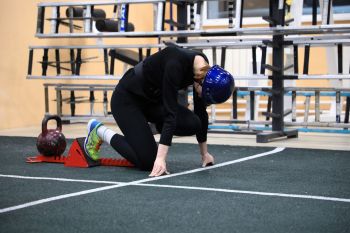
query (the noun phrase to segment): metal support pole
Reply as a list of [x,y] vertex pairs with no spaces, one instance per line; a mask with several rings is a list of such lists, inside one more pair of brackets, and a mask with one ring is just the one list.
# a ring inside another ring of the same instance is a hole
[[350,97],[347,97],[346,100],[346,105],[345,114],[344,123],[349,123],[349,118],[350,104]]
[[[269,94],[268,98],[267,109],[266,113],[267,113],[265,117],[266,121],[269,121],[270,120],[270,116],[272,104],[272,98]],[[265,125],[266,127],[269,125]]]
[[238,90],[236,89],[235,89],[232,94],[232,117],[233,119],[237,119],[238,118],[237,107],[238,109],[237,100],[237,94]]
[[310,106],[310,102],[311,96],[308,95],[308,97],[307,95],[305,101],[304,106],[305,104],[304,113],[304,123],[307,123],[308,121]]
[[75,58],[74,49],[70,49],[70,60],[71,68],[71,72],[74,76],[75,72]]
[[221,52],[221,67],[225,69],[226,57],[226,47],[222,47]]
[[[273,52],[272,65],[274,68],[272,71],[272,112],[270,115],[272,118],[272,133],[258,133],[256,140],[259,143],[267,143],[271,139],[287,136],[289,138],[298,136],[298,130],[284,130],[284,66],[284,35],[274,35],[272,41]],[[270,0],[270,12],[269,17],[270,21],[270,26],[284,25],[285,15],[285,0]]]
[[317,0],[312,0],[312,25],[317,25]]
[[53,18],[49,21],[51,21],[51,33],[58,33],[57,29],[59,28],[57,26],[59,22],[58,18],[59,12],[58,14],[59,10],[59,7],[52,7],[52,13],[51,18]]
[[69,31],[70,33],[74,33],[74,26],[73,21],[74,15],[74,11],[73,7],[69,7],[68,12],[69,10]]
[[46,76],[47,75],[48,61],[48,49],[44,49],[44,54],[42,58],[42,76]]
[[93,18],[94,8],[96,6],[92,5],[91,6],[91,11],[90,9],[91,14],[90,27],[89,25],[90,31],[93,31],[93,21],[92,16]]
[[337,46],[338,54],[338,74],[342,74],[343,72],[343,46],[342,44],[338,44]]
[[240,16],[239,27],[242,28],[243,18],[243,14],[244,4],[244,0],[241,0]]
[[215,123],[216,119],[216,109],[214,104],[212,105],[211,106],[211,119],[210,123]]
[[106,117],[108,114],[108,104],[107,91],[103,91],[103,102],[104,116]]
[[155,7],[156,11],[155,16],[156,16],[154,28],[155,31],[162,31],[163,29],[163,25],[164,11],[165,13],[164,7],[164,3],[158,2],[160,3],[156,3],[154,7]]
[[265,68],[266,60],[267,52],[267,48],[266,46],[262,46],[261,48],[262,52],[261,59],[260,74],[265,74]]
[[309,66],[310,49],[310,45],[305,45],[304,63],[303,75],[304,74],[308,74]]
[[143,50],[144,49],[140,48],[138,50],[139,54],[138,52],[139,57],[139,61],[140,63],[143,59]]
[[203,22],[202,16],[203,8],[202,10],[203,6],[203,1],[198,1],[196,4],[197,10],[196,8],[195,19],[195,30],[200,30],[202,27],[202,20]]
[[332,0],[330,0],[328,1],[327,12],[327,23],[329,26],[331,18],[331,14]]
[[59,85],[56,89],[56,98],[57,104],[56,102],[57,110],[57,115],[60,116],[62,115],[62,108],[61,110],[62,105],[61,102],[62,104],[62,97],[60,88],[59,90]]
[[94,103],[95,101],[94,90],[91,86],[90,89],[90,94],[89,98],[90,106],[90,115],[93,115],[94,113]]
[[92,26],[91,28],[92,22],[91,23],[92,19],[92,7],[91,5],[87,5],[85,9],[84,10],[83,17],[84,15],[84,32],[88,33],[92,31]]
[[44,90],[45,106],[45,114],[48,114],[49,112],[49,95],[48,86],[44,85]]
[[70,102],[71,116],[75,116],[75,102],[76,100],[74,90],[71,90],[70,93]]
[[[55,31],[56,34],[59,33],[59,29],[60,23],[62,21],[58,20],[57,19]],[[60,18],[60,8],[58,5],[57,10],[57,18]]]
[[75,62],[75,75],[80,75],[80,68],[82,63],[81,54],[82,49],[81,51],[81,49],[77,49],[77,54]]
[[151,49],[149,48],[147,48],[146,53],[146,57],[149,57],[151,54]]
[[110,75],[114,75],[114,69],[115,61],[114,52],[116,52],[111,49],[110,52],[111,59],[110,60]]
[[252,54],[253,62],[252,60],[253,64],[252,63],[253,70],[253,74],[257,74],[257,67],[256,52],[256,46],[253,46],[252,49]]
[[336,91],[336,122],[339,123],[341,122],[341,98],[340,91]]
[[323,0],[323,4],[322,11],[321,16],[322,14],[322,25],[327,25],[325,24],[329,25],[331,20],[331,15],[332,1],[330,0]]
[[254,120],[255,118],[255,93],[254,91],[250,91],[250,120]]
[[298,45],[294,45],[293,47],[294,61],[294,73],[297,74],[299,73],[298,56]]
[[[272,94],[272,111],[274,115],[271,117],[273,118],[272,129],[274,131],[282,131],[284,127],[283,117],[284,105],[283,100],[284,84],[282,78],[281,80],[281,75],[283,75],[283,71],[282,69],[279,71],[273,71],[273,76],[274,78],[272,82],[272,89],[275,90]],[[273,66],[275,67],[282,68],[284,64],[284,53],[283,49],[274,47],[273,50]],[[283,40],[283,36],[274,36],[273,41],[276,44],[282,44],[284,39]]]
[[108,61],[108,50],[106,49],[104,49],[104,59],[105,69],[105,73],[107,76],[109,72]]
[[216,47],[213,46],[212,49],[212,51],[213,63],[211,64],[216,65],[217,63],[217,54],[216,50],[217,52]]
[[296,122],[297,114],[297,105],[296,98],[297,100],[296,92],[297,91],[292,91],[292,122]]
[[320,122],[320,91],[315,91],[315,122]]
[[174,27],[172,23],[173,23],[173,0],[169,0],[169,6],[170,4],[169,9],[170,7],[169,12],[170,10],[169,15],[169,17],[171,22],[170,27],[170,31],[174,31]]
[[59,49],[55,49],[55,53],[56,69],[56,73],[58,77],[61,73],[61,69],[60,58],[60,51]]
[[236,29],[241,28],[241,21],[242,23],[241,19],[243,16],[241,14],[242,11],[241,10],[243,6],[242,2],[244,1],[242,0],[236,0],[235,16],[236,21],[235,23],[235,27]]
[[27,74],[30,75],[32,74],[33,57],[33,49],[30,49],[29,53],[29,57],[28,68]]
[[44,29],[45,15],[45,7],[38,7],[37,22],[37,28],[36,32],[39,34],[43,34],[44,33]]

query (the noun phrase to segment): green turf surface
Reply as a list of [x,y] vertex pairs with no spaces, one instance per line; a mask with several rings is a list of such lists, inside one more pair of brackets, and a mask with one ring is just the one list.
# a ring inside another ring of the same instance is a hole
[[[78,179],[89,179],[127,182],[145,178],[149,173],[140,170],[120,167],[95,167],[87,169],[85,168],[77,168],[65,167],[61,164],[44,163],[38,164],[25,164],[26,157],[33,156],[38,154],[35,144],[36,138],[10,137],[0,137],[0,153],[2,162],[0,165],[1,172],[6,174],[36,176],[45,176]],[[200,167],[201,164],[199,150],[197,145],[189,144],[174,144],[171,148],[168,157],[168,168],[171,173],[183,171]],[[259,148],[241,147],[221,146],[214,146],[209,146],[210,151],[215,157],[217,163],[236,159],[270,150],[270,148]],[[105,157],[122,158],[109,145],[103,144],[101,148],[101,156]],[[68,140],[65,155],[66,155],[73,140]]]
[[223,232],[315,232],[319,233],[340,232],[347,232],[349,220],[349,206],[342,203],[335,203],[310,200],[268,197],[256,197],[247,195],[186,190],[171,190],[160,188],[134,187],[125,187],[123,188],[67,199],[17,211],[0,216],[0,228],[6,232],[48,232],[52,233],[69,232],[156,232],[189,233],[198,232],[202,233]]
[[0,193],[1,200],[0,201],[0,209],[20,204],[21,203],[31,202],[31,201],[69,193],[76,192],[99,187],[106,185],[104,184],[97,184],[70,182],[61,182],[55,181],[35,180],[13,179],[2,177],[0,177],[0,182],[1,186]]
[[[170,187],[126,186],[53,201],[0,214],[0,232],[87,232],[189,232],[193,233],[212,232],[345,232],[350,232],[350,202],[345,202],[237,193],[230,193],[219,191],[192,190]],[[323,196],[350,199],[350,153],[345,151],[306,150],[298,149],[285,149],[283,152],[214,169],[144,183],[193,187],[206,187],[220,189]],[[148,173],[136,169],[112,167],[76,168],[68,168],[60,164],[26,164],[25,157],[36,154],[35,138],[9,137],[0,137],[0,174],[42,177],[50,177],[107,181],[129,182],[148,178]],[[99,184],[76,182],[67,182],[47,180],[29,180],[0,177],[0,209],[51,197],[108,186],[108,184]],[[187,144],[174,144],[171,149],[168,163],[169,169],[173,174],[198,168],[200,164],[197,145]],[[269,151],[274,148],[262,148],[210,145],[210,150],[218,163],[234,160]],[[105,156],[117,156],[112,149],[105,146],[102,151]]]
[[153,183],[163,184],[180,185],[195,186],[200,182],[202,187],[232,189],[251,190],[265,192],[270,192],[293,193],[307,195],[314,195],[340,197],[350,197],[350,179],[346,179],[346,177],[350,178],[350,151],[342,151],[311,150],[286,148],[282,153],[271,155],[265,157],[236,164],[205,172],[186,175],[186,180],[182,179],[173,179],[161,180]]

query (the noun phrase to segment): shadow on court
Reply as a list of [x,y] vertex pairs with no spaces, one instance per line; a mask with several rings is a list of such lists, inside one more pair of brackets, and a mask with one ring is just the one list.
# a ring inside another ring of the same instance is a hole
[[[208,169],[200,169],[200,158],[197,145],[189,144],[174,144],[170,150],[168,165],[171,175],[149,180],[148,173],[133,168],[113,167],[72,168],[57,164],[42,163],[34,164],[25,163],[26,157],[37,155],[34,138],[12,137],[0,137],[0,232],[179,232],[340,232],[350,232],[350,151],[334,151],[302,149],[286,149],[279,151],[272,148],[263,148],[210,145],[209,150],[215,156],[217,165]],[[120,157],[105,144],[102,148],[103,157]],[[67,152],[72,141],[68,140]]]

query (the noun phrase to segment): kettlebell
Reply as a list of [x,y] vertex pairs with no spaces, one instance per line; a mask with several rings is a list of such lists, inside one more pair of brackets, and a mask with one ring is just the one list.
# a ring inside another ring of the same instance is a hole
[[[42,121],[42,131],[40,135],[38,136],[36,145],[39,152],[41,154],[45,156],[60,156],[65,151],[66,147],[66,141],[65,137],[62,132],[62,122],[60,117],[56,115],[46,115]],[[47,125],[49,120],[53,120],[52,119],[56,120],[57,124],[57,128],[55,129],[47,129]]]

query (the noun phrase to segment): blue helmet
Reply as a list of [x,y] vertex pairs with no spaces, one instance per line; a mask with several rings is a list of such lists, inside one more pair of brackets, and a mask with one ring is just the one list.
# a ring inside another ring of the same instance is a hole
[[213,104],[217,104],[225,102],[231,95],[233,91],[234,85],[234,80],[232,75],[228,72],[217,65],[215,65],[210,68],[205,77],[203,82],[202,89],[202,98],[206,103],[208,105]]

